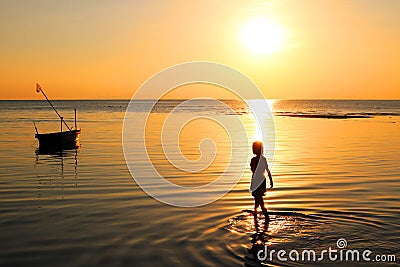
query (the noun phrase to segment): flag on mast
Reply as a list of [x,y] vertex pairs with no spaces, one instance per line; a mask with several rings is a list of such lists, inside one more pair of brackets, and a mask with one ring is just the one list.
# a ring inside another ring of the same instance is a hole
[[36,92],[38,93],[42,90],[40,85],[37,83],[36,84]]

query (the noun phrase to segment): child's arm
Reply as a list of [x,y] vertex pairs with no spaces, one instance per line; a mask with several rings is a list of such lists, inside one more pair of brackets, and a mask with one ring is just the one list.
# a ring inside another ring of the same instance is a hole
[[252,173],[254,173],[256,169],[258,162],[255,161],[255,157],[254,156],[251,160],[250,165]]
[[272,175],[269,169],[268,164],[265,158],[266,168],[266,170],[269,178],[270,184],[270,188],[273,188],[273,184]]
[[270,188],[273,188],[273,182],[271,173],[268,167],[267,170],[267,171],[270,183]]

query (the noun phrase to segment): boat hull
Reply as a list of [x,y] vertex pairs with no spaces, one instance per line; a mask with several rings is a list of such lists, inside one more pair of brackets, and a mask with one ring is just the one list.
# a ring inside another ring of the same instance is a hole
[[70,130],[72,131],[57,132],[53,133],[35,134],[35,138],[37,138],[39,142],[39,150],[48,151],[58,151],[63,150],[74,149],[79,148],[80,144],[79,143],[79,136],[82,130]]

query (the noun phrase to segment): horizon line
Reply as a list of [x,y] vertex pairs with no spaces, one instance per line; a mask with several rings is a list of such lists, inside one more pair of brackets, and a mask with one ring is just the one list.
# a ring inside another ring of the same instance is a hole
[[[251,98],[245,100],[259,100],[263,99],[268,100],[283,101],[281,100],[300,101],[308,101],[312,100],[319,101],[400,101],[400,99],[374,98]],[[80,99],[71,98],[67,99],[51,99],[51,101],[130,101],[133,99],[125,98],[86,98]],[[140,99],[134,99],[140,101],[151,101],[155,100],[164,101],[180,101],[194,99],[192,98],[169,98],[163,99],[145,98]],[[0,101],[47,101],[44,99],[0,99]],[[239,99],[227,98],[211,98],[209,99],[224,100],[237,100]]]

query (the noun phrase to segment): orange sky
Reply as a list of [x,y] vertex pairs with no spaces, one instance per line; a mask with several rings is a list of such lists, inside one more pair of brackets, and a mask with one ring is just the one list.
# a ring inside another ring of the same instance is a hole
[[[166,67],[188,61],[213,61],[234,67],[252,79],[263,91],[267,98],[291,99],[296,98],[349,99],[400,99],[400,22],[399,17],[400,1],[390,0],[351,0],[323,1],[318,0],[248,1],[160,1],[140,1],[62,0],[20,1],[6,0],[0,2],[0,66],[1,84],[0,99],[43,99],[33,91],[35,83],[39,82],[51,99],[128,99],[145,80]],[[240,30],[246,22],[257,16],[263,16],[277,21],[287,32],[281,51],[265,55],[257,55],[244,46],[240,38]],[[174,98],[192,97],[194,88],[190,90],[180,90],[170,95]],[[211,89],[201,91],[206,96],[225,96],[221,93]]]

